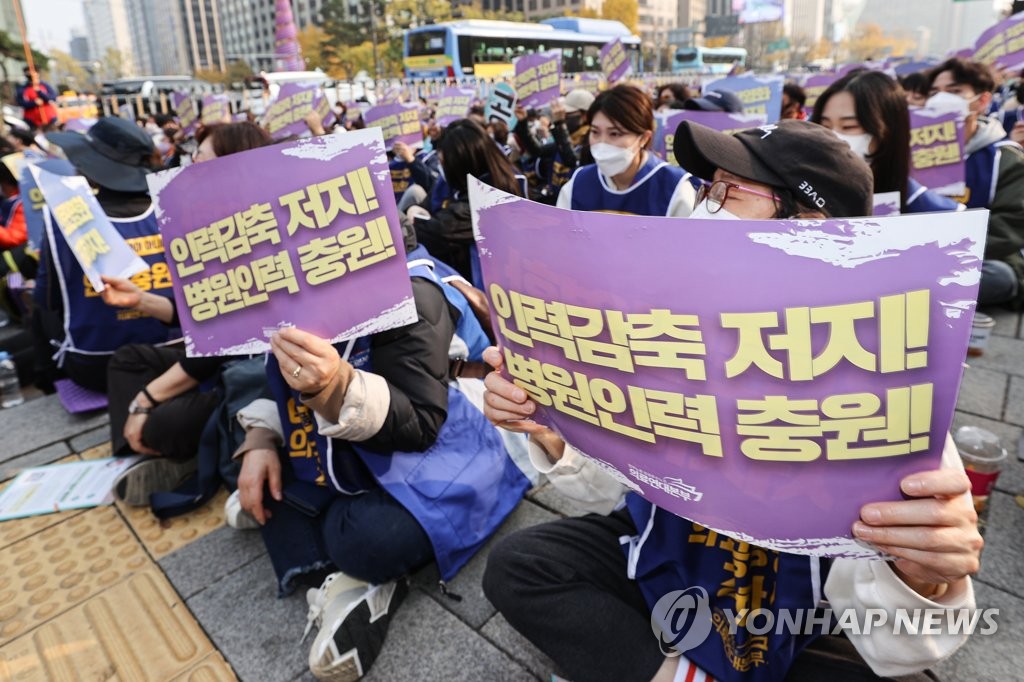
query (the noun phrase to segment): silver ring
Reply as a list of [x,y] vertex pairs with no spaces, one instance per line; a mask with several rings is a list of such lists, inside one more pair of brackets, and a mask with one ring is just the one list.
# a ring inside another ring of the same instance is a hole
[[301,365],[300,365],[295,368],[291,374],[292,378],[298,378],[299,375],[302,370],[303,369]]

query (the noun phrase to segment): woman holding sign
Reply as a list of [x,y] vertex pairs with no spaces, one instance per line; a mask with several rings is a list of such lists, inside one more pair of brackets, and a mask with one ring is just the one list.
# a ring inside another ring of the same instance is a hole
[[[504,363],[498,349],[489,349],[484,359],[497,369],[486,378],[485,413],[494,424],[531,435],[531,459],[559,491],[598,513],[564,519],[519,531],[499,542],[491,552],[484,578],[484,592],[511,624],[551,658],[572,680],[773,682],[779,680],[874,680],[880,676],[913,675],[955,651],[967,636],[946,632],[897,637],[891,627],[853,632],[849,639],[821,635],[822,627],[755,629],[738,621],[752,612],[766,611],[776,625],[785,616],[814,614],[826,598],[834,613],[864,614],[884,610],[891,620],[893,608],[974,608],[970,574],[977,570],[982,542],[968,493],[970,486],[951,440],[943,452],[943,469],[912,474],[902,480],[903,500],[864,505],[851,535],[892,555],[896,561],[833,559],[772,551],[720,535],[666,511],[632,492],[546,427],[529,420],[539,409],[526,392],[503,377]],[[729,136],[687,121],[677,131],[673,150],[680,162],[713,182],[703,186],[694,212],[705,218],[758,220],[863,216],[871,210],[872,181],[868,167],[836,136],[810,123],[788,120]]]
[[962,206],[952,199],[930,191],[910,176],[910,119],[906,96],[897,82],[883,72],[858,69],[836,81],[822,93],[815,105],[811,121],[829,128],[869,164],[873,173],[875,194],[900,191],[901,213],[913,213],[962,210]]
[[655,128],[651,99],[637,87],[621,84],[599,94],[590,107],[587,117],[590,123],[589,149],[595,163],[578,169],[560,191],[556,205],[561,208],[586,211],[602,211],[641,215],[686,217],[690,214],[695,196],[690,174],[678,167],[667,164],[649,151]]

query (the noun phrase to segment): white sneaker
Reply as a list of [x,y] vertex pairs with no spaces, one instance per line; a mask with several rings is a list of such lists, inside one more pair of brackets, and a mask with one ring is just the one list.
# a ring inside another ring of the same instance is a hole
[[328,576],[320,588],[307,591],[307,601],[310,606],[305,636],[315,623],[320,628],[309,653],[309,667],[315,678],[332,682],[351,682],[360,678],[370,669],[382,648],[391,617],[408,593],[408,585],[404,578],[381,585],[371,586],[338,572]]
[[260,526],[254,517],[242,508],[240,500],[240,492],[237,490],[230,494],[225,503],[224,508],[225,520],[228,526],[240,530],[245,530],[258,529]]

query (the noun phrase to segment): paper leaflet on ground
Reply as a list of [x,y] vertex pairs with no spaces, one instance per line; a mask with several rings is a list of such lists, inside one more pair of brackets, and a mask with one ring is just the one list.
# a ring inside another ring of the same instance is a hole
[[937,468],[956,400],[980,273],[988,211],[814,221],[717,221],[569,212],[516,198],[472,180],[469,193],[493,325],[505,358],[505,372],[541,406],[536,420],[552,427],[577,449],[614,471],[620,480],[660,506],[697,523],[756,544],[781,551],[847,557],[877,557],[877,551],[852,539],[851,527],[864,503],[901,499],[899,481],[907,474]]
[[53,464],[25,469],[0,493],[0,522],[8,520],[75,509],[89,508],[112,503],[112,486],[119,475],[139,460],[142,456],[130,456]]
[[[381,130],[374,128],[274,145],[148,176],[168,264],[174,277],[175,298],[189,356],[250,354],[270,350],[265,330],[292,325],[335,342],[403,326],[417,319]],[[224,181],[242,175],[247,179],[224,192]]]

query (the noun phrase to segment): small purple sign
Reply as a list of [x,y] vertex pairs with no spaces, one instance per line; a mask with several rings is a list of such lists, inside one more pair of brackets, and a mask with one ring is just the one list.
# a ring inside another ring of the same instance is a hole
[[528,109],[542,108],[559,97],[561,80],[561,52],[543,53],[526,55],[515,60],[515,73],[513,86],[518,96],[519,104]]
[[911,176],[923,185],[939,193],[950,196],[960,196],[965,192],[964,121],[955,113],[945,113],[923,109],[915,109],[910,112],[911,122]]
[[99,275],[127,278],[150,268],[135,252],[113,225],[98,203],[87,180],[81,176],[64,176],[49,172],[37,165],[30,165],[28,169],[42,194],[59,229],[49,236],[50,240],[61,237],[66,241],[94,290],[98,292],[106,288]]
[[434,117],[438,125],[444,127],[457,120],[465,118],[477,94],[475,89],[453,88],[447,88],[439,99],[434,112]]
[[[189,356],[250,354],[269,350],[268,335],[281,326],[293,325],[335,342],[405,325],[417,319],[383,141],[377,128],[281,143],[147,176],[173,280],[175,297]],[[246,180],[225,193],[224,179],[245,174]]]
[[1024,11],[999,22],[982,33],[976,41],[971,55],[972,59],[998,68],[1015,70],[1024,66]]
[[806,94],[805,110],[810,114],[813,110],[818,99],[825,90],[841,77],[836,73],[822,73],[809,76],[804,81],[802,86]]
[[193,136],[199,123],[194,102],[190,94],[185,91],[174,91],[171,95],[171,102],[175,115],[178,119],[179,125],[183,135],[187,138]]
[[601,67],[610,85],[626,76],[631,70],[631,65],[624,45],[621,39],[617,38],[601,47],[600,56]]
[[423,138],[422,126],[419,117],[419,105],[414,103],[404,104],[398,103],[375,106],[364,112],[363,118],[367,127],[380,127],[387,148],[391,150],[396,142],[402,142],[413,147],[422,146]]
[[729,91],[737,95],[744,105],[744,113],[754,113],[766,115],[768,121],[774,122],[780,119],[782,106],[782,92],[785,79],[781,76],[765,76],[745,75],[729,77],[710,82],[705,86],[704,91],[709,89]]
[[[505,362],[503,372],[539,405],[535,418],[629,488],[670,512],[752,544],[780,551],[828,556],[878,558],[877,549],[853,539],[851,529],[865,503],[901,499],[900,480],[909,474],[938,468],[953,414],[975,305],[987,222],[986,211],[817,221],[725,221],[565,211],[515,197],[470,179],[470,201],[492,321]],[[682,231],[696,248],[678,248]]]
[[689,120],[729,134],[766,124],[768,118],[763,114],[742,114],[723,112],[710,112],[681,110],[666,114],[660,114],[656,116],[656,127],[653,148],[654,152],[673,165],[678,165],[673,152],[674,135],[681,122]]
[[229,98],[227,94],[204,95],[201,122],[205,125],[211,125],[217,123],[231,122],[231,111]]
[[314,109],[317,97],[320,93],[316,84],[285,83],[280,87],[277,98],[268,106],[263,118],[263,125],[274,140],[279,140],[295,136],[299,136],[310,133],[305,119]]

